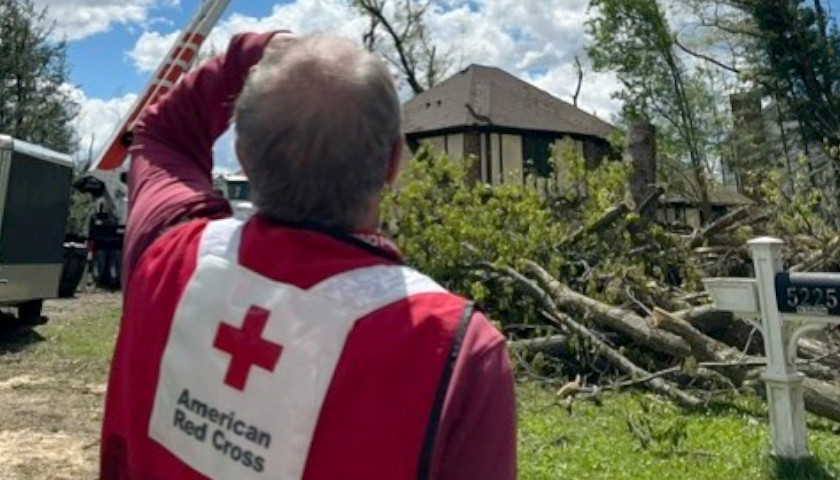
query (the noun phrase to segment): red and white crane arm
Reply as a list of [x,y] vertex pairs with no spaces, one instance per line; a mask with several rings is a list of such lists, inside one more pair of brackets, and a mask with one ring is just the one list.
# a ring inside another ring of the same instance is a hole
[[131,110],[115,129],[96,160],[91,165],[90,170],[111,170],[121,166],[126,159],[131,139],[131,132],[142,111],[148,106],[154,103],[174,86],[177,81],[191,68],[197,57],[198,51],[230,2],[230,0],[205,0],[192,20],[171,48],[149,83],[133,105]]

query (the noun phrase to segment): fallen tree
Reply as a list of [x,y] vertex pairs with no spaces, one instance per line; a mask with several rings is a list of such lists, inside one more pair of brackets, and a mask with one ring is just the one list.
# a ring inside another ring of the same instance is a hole
[[[693,325],[718,316],[731,317],[707,305],[673,313],[654,306],[648,319],[626,309],[605,304],[573,290],[560,282],[536,263],[524,260],[525,270],[530,276],[508,267],[501,267],[486,263],[481,266],[506,278],[541,304],[543,317],[570,334],[510,342],[511,349],[568,355],[571,351],[560,346],[572,336],[585,339],[591,351],[602,356],[620,373],[630,377],[620,385],[644,385],[651,390],[669,397],[686,408],[699,408],[704,400],[696,394],[683,389],[677,384],[664,378],[676,374],[694,376],[709,381],[726,384],[736,389],[744,385],[747,380],[761,382],[759,373],[765,368],[766,360],[762,357],[749,354],[704,333]],[[621,333],[633,343],[646,349],[671,356],[676,360],[691,360],[697,364],[690,368],[671,366],[658,371],[651,371],[641,367],[603,339],[603,335],[573,318],[572,314],[592,320],[592,326]],[[840,388],[828,382],[808,376],[803,384],[806,409],[811,413],[840,422]],[[806,374],[826,379],[837,378],[836,370],[818,362],[838,352],[827,351],[825,346],[815,340],[803,340],[803,344],[814,354],[823,354],[815,359],[800,361],[799,370]],[[578,379],[566,384],[560,391],[564,397],[593,391],[583,387]]]
[[[514,181],[494,188],[478,181],[475,162],[462,165],[424,150],[403,177],[400,187],[383,206],[387,225],[409,262],[453,290],[473,298],[510,338],[509,346],[522,370],[555,386],[564,385],[563,396],[587,395],[611,389],[645,387],[691,408],[723,391],[744,388],[764,366],[762,337],[758,327],[710,307],[700,280],[712,276],[753,276],[747,239],[768,234],[788,240],[784,249],[785,264],[796,270],[840,270],[840,236],[815,223],[806,226],[784,214],[803,211],[801,202],[785,212],[761,203],[733,210],[698,227],[669,223],[654,206],[667,198],[650,179],[632,181],[633,191],[628,193],[627,162],[605,162],[591,169],[574,149],[556,149],[554,172],[566,172],[562,182],[542,182],[549,187],[538,193]],[[831,382],[840,380],[840,339],[826,335],[800,339],[798,368],[808,375],[808,409],[831,418],[839,418],[831,405],[837,393]],[[666,328],[656,321],[657,308],[681,322]]]
[[678,357],[686,356],[691,352],[688,344],[680,338],[667,332],[653,328],[647,320],[631,311],[617,307],[608,305],[574,291],[557,280],[541,267],[532,261],[525,261],[527,271],[532,273],[545,290],[559,306],[569,308],[588,317],[601,326],[626,335],[641,345]]
[[[728,370],[728,377],[741,383],[747,375],[747,371],[756,368],[751,365],[764,364],[764,359],[747,355],[719,341],[707,336],[693,327],[687,322],[663,310],[655,309],[655,327],[664,329],[685,339],[691,346],[693,355],[702,360],[712,360],[725,363],[731,366]],[[840,388],[826,382],[806,377],[803,386],[806,409],[813,413],[835,421],[840,421]],[[740,371],[741,376],[733,373]]]

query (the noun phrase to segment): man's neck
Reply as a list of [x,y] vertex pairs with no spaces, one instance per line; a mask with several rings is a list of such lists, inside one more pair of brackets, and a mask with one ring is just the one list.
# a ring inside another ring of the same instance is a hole
[[380,225],[380,199],[376,198],[371,204],[366,214],[360,222],[353,228],[354,232],[371,233],[379,231]]

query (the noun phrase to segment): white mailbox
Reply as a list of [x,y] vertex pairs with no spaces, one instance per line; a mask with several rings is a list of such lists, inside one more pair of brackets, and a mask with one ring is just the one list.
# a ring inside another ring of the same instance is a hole
[[702,280],[707,290],[718,309],[732,312],[737,314],[757,316],[759,313],[758,298],[755,279],[739,278],[712,278]]
[[795,360],[797,342],[806,332],[822,328],[831,323],[840,323],[840,274],[826,273],[784,273],[781,249],[784,243],[776,238],[762,237],[749,242],[755,269],[755,278],[711,278],[703,281],[718,310],[729,311],[748,320],[759,318],[767,360],[767,371],[762,375],[767,391],[773,454],[787,458],[802,458],[808,456],[806,419],[802,384],[805,376],[796,371]]

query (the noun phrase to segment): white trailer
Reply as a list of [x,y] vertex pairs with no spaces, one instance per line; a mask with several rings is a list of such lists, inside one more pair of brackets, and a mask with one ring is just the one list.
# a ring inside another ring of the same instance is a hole
[[58,297],[64,261],[64,245],[73,173],[73,163],[71,157],[45,148],[0,134],[0,306],[14,306],[18,308],[18,315],[21,320],[29,322],[39,320],[43,300]]

